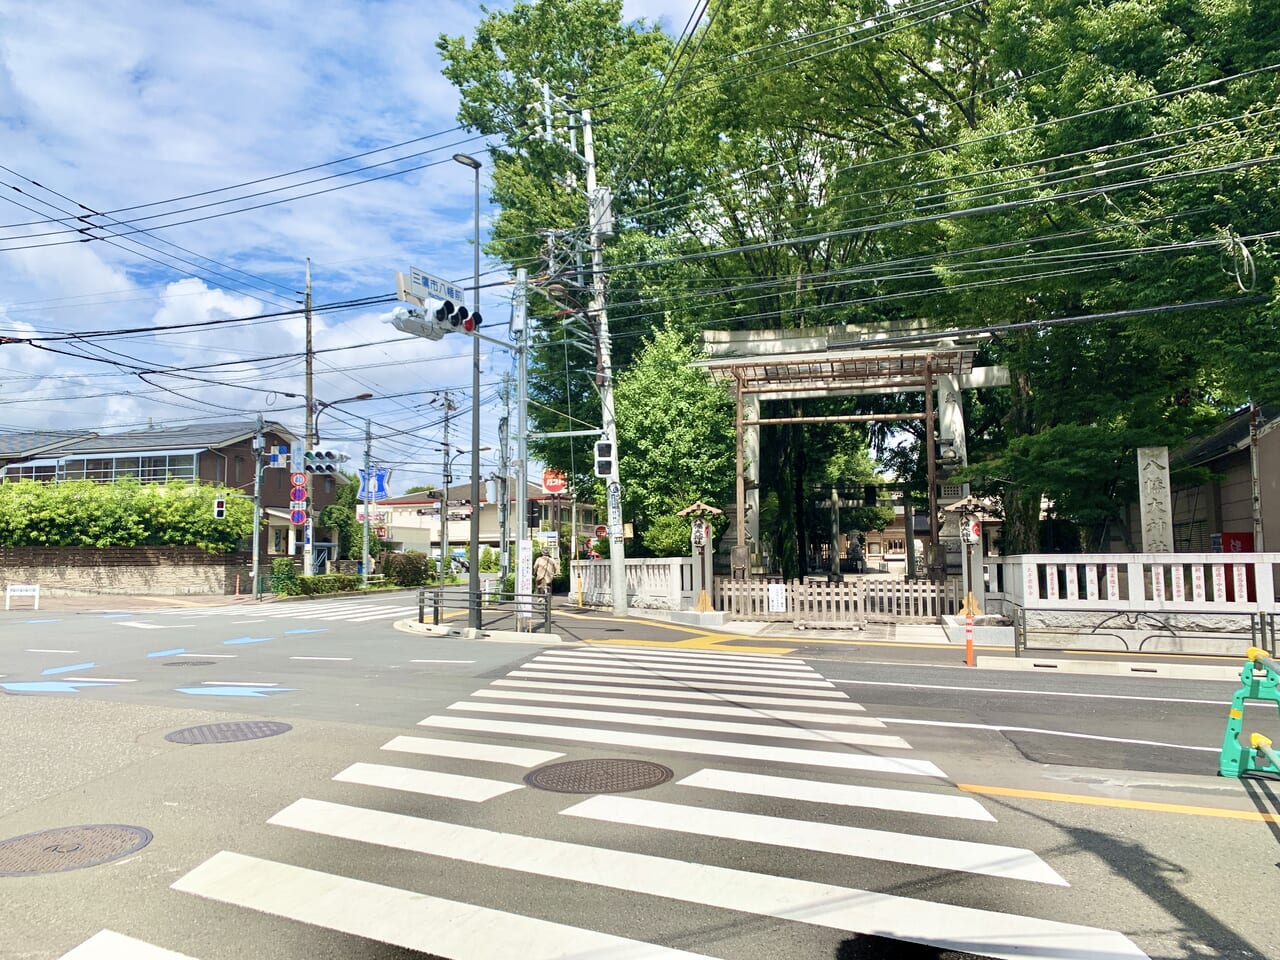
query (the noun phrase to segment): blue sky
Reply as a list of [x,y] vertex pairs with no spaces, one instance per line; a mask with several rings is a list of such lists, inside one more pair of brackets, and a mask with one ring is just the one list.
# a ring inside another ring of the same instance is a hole
[[[114,0],[110,5],[88,0],[0,1],[0,337],[22,337],[181,324],[291,310],[303,289],[306,257],[311,259],[314,303],[326,304],[393,292],[395,271],[414,266],[470,285],[473,173],[449,158],[461,150],[486,161],[483,142],[454,128],[457,99],[433,48],[437,34],[470,35],[481,14],[479,3],[327,0],[264,2]],[[293,318],[92,341],[44,341],[46,347],[98,356],[102,362],[0,342],[0,431],[57,428],[101,430],[262,414],[301,431],[303,389],[302,362],[287,357],[304,349],[304,322]],[[469,446],[470,339],[455,335],[438,342],[405,339],[384,321],[388,306],[316,314],[315,397],[326,402],[371,391],[378,399],[335,408],[321,417],[320,431],[356,454],[365,416],[374,421],[375,458],[397,466],[394,490],[439,479],[439,391],[457,391],[454,448]],[[64,222],[38,223],[78,209],[78,204],[148,229],[106,242],[72,242]],[[509,354],[484,346],[482,444],[497,447],[497,383],[512,367]],[[624,12],[680,33],[695,0],[626,0]],[[400,157],[384,170],[423,169],[315,196],[301,197],[357,178],[301,182]],[[208,193],[418,138],[424,141],[341,165],[222,193]],[[481,292],[490,335],[503,336],[510,306],[502,289]],[[228,363],[190,376],[139,375],[132,369]],[[500,265],[482,262],[487,281],[501,278]],[[276,190],[229,204],[228,197]],[[228,210],[271,203],[223,217]]]

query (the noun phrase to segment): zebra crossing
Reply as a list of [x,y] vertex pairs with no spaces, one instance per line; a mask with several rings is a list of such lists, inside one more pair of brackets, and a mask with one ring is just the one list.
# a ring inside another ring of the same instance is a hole
[[[940,768],[806,663],[787,658],[668,649],[603,647],[547,650],[382,745],[383,756],[350,764],[332,777],[354,794],[299,797],[266,822],[303,840],[293,863],[236,850],[221,850],[171,884],[180,894],[454,960],[607,958],[734,958],[744,955],[717,934],[695,943],[652,935],[643,922],[622,930],[617,915],[679,905],[708,918],[708,929],[734,931],[742,914],[812,934],[870,935],[1011,960],[1144,960],[1147,955],[1121,932],[964,903],[898,892],[903,877],[946,878],[948,891],[965,878],[982,889],[1050,891],[1071,884],[1033,850],[992,842],[999,820],[975,797],[957,794]],[[671,780],[641,793],[550,794],[524,782],[521,771],[624,751],[673,768]],[[423,860],[413,871],[375,878],[350,876],[323,853],[334,843],[353,842]],[[570,923],[554,910],[530,910],[536,882],[605,894],[617,908]],[[105,930],[65,956],[74,960],[106,960],[117,935]],[[802,876],[780,865],[793,851],[842,868]],[[128,956],[182,959],[181,943],[129,952]],[[697,856],[714,842],[735,852],[714,861]],[[833,875],[879,881],[852,885],[832,882]],[[428,872],[440,885],[414,886],[415,877]]]
[[408,603],[388,597],[380,599],[328,600],[270,603],[251,606],[233,605],[171,611],[162,611],[165,615],[185,619],[197,619],[230,617],[239,621],[279,619],[360,622],[400,619],[418,616],[417,601]]

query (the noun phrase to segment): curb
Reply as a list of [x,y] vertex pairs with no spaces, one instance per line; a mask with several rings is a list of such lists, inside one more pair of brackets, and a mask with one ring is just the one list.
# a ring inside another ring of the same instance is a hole
[[1018,672],[1065,673],[1128,677],[1222,681],[1239,681],[1240,667],[1159,663],[1137,663],[1130,661],[1110,662],[979,656],[976,660],[977,668]]
[[439,638],[527,644],[546,646],[555,646],[568,642],[561,635],[524,632],[476,629],[468,627],[457,627],[445,625],[421,624],[412,619],[396,621],[393,625],[395,629],[420,636]]

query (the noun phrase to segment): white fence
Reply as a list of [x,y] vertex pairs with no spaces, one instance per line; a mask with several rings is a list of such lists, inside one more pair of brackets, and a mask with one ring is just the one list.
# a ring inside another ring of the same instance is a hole
[[988,607],[1000,606],[1009,614],[1015,606],[1025,610],[1232,613],[1276,613],[1276,579],[1280,553],[1176,553],[1172,554],[1137,554],[1029,555],[987,559],[988,566],[994,576],[987,590]]
[[[694,590],[694,571],[692,557],[628,559],[624,561],[627,586],[627,605],[633,608],[675,610],[691,609],[696,601]],[[590,606],[611,606],[613,601],[610,574],[610,560],[570,561],[570,597],[577,597],[580,583],[583,604]]]

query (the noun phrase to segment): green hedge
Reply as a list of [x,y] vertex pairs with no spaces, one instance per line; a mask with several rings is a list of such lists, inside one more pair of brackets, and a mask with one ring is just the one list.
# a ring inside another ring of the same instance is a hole
[[296,581],[299,588],[299,592],[304,595],[316,595],[359,590],[362,584],[362,579],[359,575],[343,574],[326,574],[299,578]]

